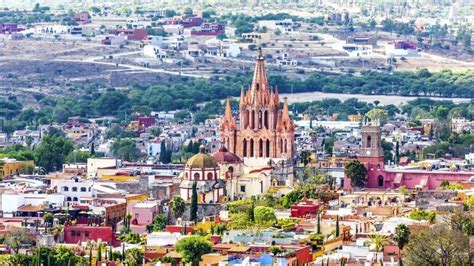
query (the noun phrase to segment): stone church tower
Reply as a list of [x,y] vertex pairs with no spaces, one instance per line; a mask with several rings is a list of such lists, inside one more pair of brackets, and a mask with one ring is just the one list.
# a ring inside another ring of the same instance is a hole
[[227,100],[225,112],[220,125],[220,134],[221,142],[232,152],[242,158],[277,158],[292,159],[294,148],[294,134],[295,126],[289,115],[288,105],[286,99],[284,99],[283,108],[280,108],[280,100],[277,88],[272,89],[268,82],[264,62],[264,58],[261,49],[256,59],[256,65],[251,86],[248,89],[246,93],[242,87],[240,99],[239,112],[239,123],[236,123],[231,110],[229,97]]

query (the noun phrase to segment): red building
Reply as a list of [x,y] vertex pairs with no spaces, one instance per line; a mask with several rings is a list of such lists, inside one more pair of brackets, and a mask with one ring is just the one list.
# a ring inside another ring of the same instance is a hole
[[199,30],[192,30],[191,33],[192,36],[216,36],[220,34],[225,34],[225,25],[220,23],[204,23]]
[[[184,228],[180,225],[167,225],[164,230],[165,232],[174,233],[182,233],[183,229]],[[193,233],[194,231],[193,227],[191,226],[186,226],[186,234]]]
[[120,242],[116,239],[111,227],[107,226],[98,226],[78,225],[72,226],[66,225],[64,229],[64,242],[68,244],[76,244],[80,242],[85,242],[93,240],[97,242],[99,239],[110,244],[114,246],[119,246]]
[[122,35],[127,37],[127,40],[139,41],[146,40],[148,36],[148,33],[146,29],[119,29],[112,31],[112,34],[117,35]]
[[318,201],[310,200],[303,200],[296,204],[291,206],[291,217],[299,218],[303,218],[308,216],[312,216],[316,215],[318,210],[319,210],[320,204]]
[[200,26],[203,22],[202,18],[198,17],[189,17],[191,18],[186,18],[181,21],[181,25],[185,28],[188,28]]

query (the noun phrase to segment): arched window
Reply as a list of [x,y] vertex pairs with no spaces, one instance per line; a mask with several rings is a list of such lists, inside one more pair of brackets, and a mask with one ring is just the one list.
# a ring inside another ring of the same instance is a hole
[[263,117],[261,109],[258,113],[258,129],[261,129],[262,127],[262,123]]
[[263,157],[263,140],[261,139],[260,138],[258,146],[259,148],[258,147],[259,151],[258,156],[261,157]]
[[78,198],[77,197],[73,197],[73,201],[76,202],[78,201]]
[[252,110],[251,115],[250,128],[253,129],[255,128],[255,112],[256,111]]
[[245,111],[244,124],[244,128],[247,128],[249,126],[250,112],[251,111],[247,110]]
[[195,173],[194,176],[194,180],[199,180],[200,178],[200,174],[199,173]]
[[71,197],[67,197],[66,200],[67,201],[71,201],[72,200]]
[[189,175],[186,171],[185,175],[185,179],[189,179]]
[[268,122],[269,118],[268,115],[268,111],[265,111],[264,114],[264,127],[267,129],[269,129],[269,120]]
[[87,191],[86,187],[81,187],[80,190],[82,192],[86,192]]
[[284,152],[287,153],[287,141],[285,138],[284,143]]
[[243,157],[247,157],[247,141],[245,138],[243,141]]
[[66,186],[62,187],[62,189],[64,192],[68,192],[69,190],[70,189]]
[[371,140],[371,136],[369,136],[371,135],[367,136],[367,148],[371,148],[371,143],[372,145]]
[[72,191],[75,192],[77,192],[77,187],[72,187]]
[[207,175],[207,179],[209,180],[213,180],[213,175],[210,171]]
[[382,175],[379,175],[378,178],[378,185],[379,187],[383,187],[384,185],[384,179]]
[[266,142],[266,146],[265,144],[266,148],[266,153],[265,151],[266,157],[271,157],[270,154],[270,142],[267,138]]
[[231,166],[229,166],[228,171],[228,172],[233,173],[234,172],[234,168]]
[[283,139],[280,139],[280,152],[283,153]]
[[252,138],[250,141],[250,157],[254,157],[254,141]]

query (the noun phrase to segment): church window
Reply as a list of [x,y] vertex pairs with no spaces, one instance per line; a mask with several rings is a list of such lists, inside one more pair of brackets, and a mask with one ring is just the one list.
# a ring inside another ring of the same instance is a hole
[[367,147],[367,148],[371,148],[371,143],[372,145],[371,140],[372,142],[371,137],[370,135],[368,136],[367,137],[367,145],[366,143]]
[[280,139],[280,152],[283,153],[283,139]]
[[244,124],[244,128],[247,128],[249,126],[250,112],[251,111],[247,110],[245,111]]
[[197,180],[201,179],[200,178],[200,174],[199,173],[195,173],[194,175],[194,179]]
[[262,117],[262,112],[261,109],[258,113],[258,129],[261,129],[262,127],[262,123],[263,115]]
[[231,165],[228,169],[228,172],[233,173],[234,171],[234,169]]
[[255,112],[256,111],[252,110],[251,115],[250,128],[253,129],[255,128]]
[[285,138],[284,143],[284,151],[286,154],[287,150],[287,141]]
[[269,129],[268,112],[268,111],[265,111],[264,114],[264,127],[267,129]]
[[383,187],[384,185],[384,179],[382,175],[379,175],[378,178],[378,185],[379,187]]
[[207,175],[207,179],[209,180],[213,180],[213,174],[212,173],[208,173]]
[[254,141],[252,138],[250,141],[250,157],[254,157]]
[[247,141],[245,138],[243,141],[243,157],[247,157]]
[[271,157],[270,154],[270,142],[267,138],[266,143],[266,157]]
[[263,142],[261,138],[259,141],[259,152],[258,156],[261,157],[263,157]]

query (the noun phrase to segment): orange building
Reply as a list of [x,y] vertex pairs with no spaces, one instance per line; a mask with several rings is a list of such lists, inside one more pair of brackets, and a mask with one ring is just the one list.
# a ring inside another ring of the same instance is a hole
[[282,110],[280,107],[280,100],[277,88],[272,89],[268,82],[264,62],[264,57],[261,50],[260,50],[256,60],[256,65],[252,83],[246,93],[242,87],[240,99],[239,116],[239,123],[236,122],[232,114],[229,98],[227,101],[224,115],[221,122],[220,129],[220,136],[221,140],[230,151],[242,158],[282,158],[291,159],[294,151],[294,134],[295,126],[289,114],[287,102],[285,98]]

